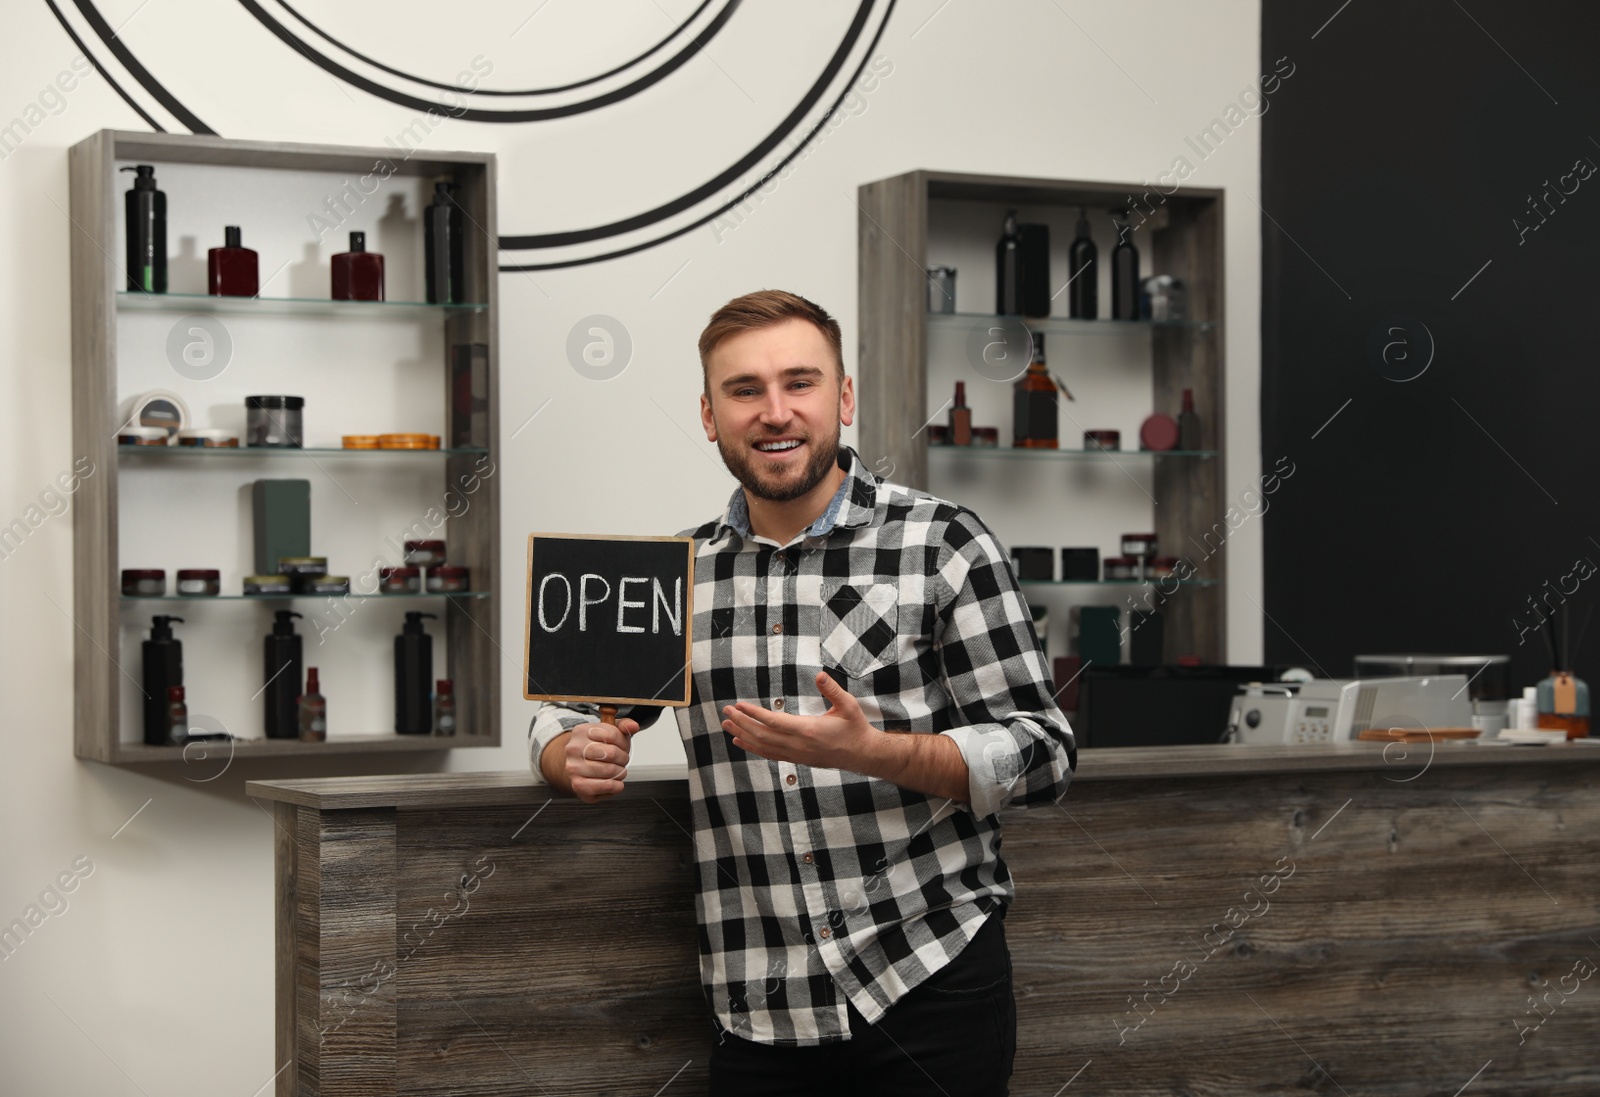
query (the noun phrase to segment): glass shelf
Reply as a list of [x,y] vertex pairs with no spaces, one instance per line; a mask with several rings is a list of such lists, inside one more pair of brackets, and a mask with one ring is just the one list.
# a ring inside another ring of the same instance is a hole
[[489,307],[484,303],[451,303],[441,304],[411,301],[339,301],[317,298],[241,297],[178,293],[153,294],[136,291],[119,290],[116,294],[117,307],[121,310],[190,313],[230,313],[286,315],[364,316],[369,317],[415,316],[455,312],[484,312]]
[[1171,577],[1143,580],[1139,579],[1127,580],[1017,580],[1021,586],[1049,587],[1054,586],[1105,586],[1109,587],[1128,586],[1146,586],[1158,583],[1176,582],[1182,586],[1197,586],[1206,587],[1219,585],[1220,580],[1212,579],[1192,579],[1178,580]]
[[1105,336],[1162,329],[1205,332],[1216,329],[1216,322],[1207,320],[1163,321],[1140,320],[1136,321],[1102,319],[1090,320],[1061,317],[1035,318],[989,314],[953,313],[926,313],[930,330],[969,332],[975,324],[1005,321],[1020,322],[1030,330],[1060,334]]
[[1011,447],[958,446],[949,444],[928,444],[928,453],[950,453],[987,459],[1054,460],[1115,459],[1126,457],[1147,458],[1177,458],[1210,459],[1219,455],[1215,450],[1190,451],[1172,450],[1167,451],[1082,449],[1034,449]]
[[272,594],[252,595],[234,594],[210,596],[204,595],[121,596],[122,602],[160,602],[193,604],[197,603],[253,601],[257,602],[280,601],[310,601],[341,597],[370,598],[386,601],[447,598],[468,599],[483,599],[492,596],[492,591],[473,591],[449,593],[365,594],[352,591],[346,594]]
[[245,456],[277,458],[302,457],[341,457],[352,456],[369,459],[399,455],[413,457],[424,455],[437,456],[481,455],[490,452],[484,448],[397,449],[348,449],[340,447],[267,447],[263,446],[213,447],[170,445],[161,446],[117,445],[118,458],[128,456],[139,458],[190,460],[200,457]]

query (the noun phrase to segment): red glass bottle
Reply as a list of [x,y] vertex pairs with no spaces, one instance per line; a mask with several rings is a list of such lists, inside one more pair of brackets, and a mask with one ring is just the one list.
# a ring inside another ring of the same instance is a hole
[[259,292],[259,269],[257,252],[241,245],[241,230],[239,226],[225,226],[225,247],[208,249],[208,291],[212,295],[255,297]]
[[381,254],[365,251],[365,232],[351,231],[350,236],[350,251],[332,256],[332,300],[381,301],[385,300],[384,285],[384,259]]

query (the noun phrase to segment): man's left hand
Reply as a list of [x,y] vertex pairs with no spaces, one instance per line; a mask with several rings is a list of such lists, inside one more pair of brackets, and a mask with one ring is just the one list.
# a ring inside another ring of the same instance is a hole
[[866,774],[873,768],[869,761],[879,737],[885,733],[868,722],[858,701],[825,672],[817,674],[817,688],[830,707],[819,716],[799,716],[777,712],[744,701],[723,708],[723,729],[734,736],[734,745],[771,760],[825,768],[844,769]]

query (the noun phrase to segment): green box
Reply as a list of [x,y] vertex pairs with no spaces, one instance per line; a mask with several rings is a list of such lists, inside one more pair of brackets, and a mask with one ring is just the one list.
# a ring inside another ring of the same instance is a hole
[[309,480],[279,480],[257,479],[252,485],[255,573],[264,575],[277,574],[279,570],[279,558],[289,556],[307,556],[311,554],[310,485]]

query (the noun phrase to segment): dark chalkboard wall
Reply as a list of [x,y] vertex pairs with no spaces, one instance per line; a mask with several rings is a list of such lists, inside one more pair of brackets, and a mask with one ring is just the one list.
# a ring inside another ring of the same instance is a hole
[[[1600,592],[1600,573],[1581,578],[1600,557],[1593,433],[1600,393],[1596,332],[1600,329],[1600,175],[1578,161],[1600,165],[1600,4],[1569,2],[1354,2],[1334,16],[1340,1],[1263,0],[1263,73],[1287,56],[1296,66],[1262,119],[1263,284],[1262,464],[1288,456],[1297,468],[1265,513],[1265,662],[1313,663],[1332,676],[1347,675],[1355,654],[1397,651],[1512,654],[1514,687],[1535,683],[1551,660],[1535,630],[1529,597],[1557,603],[1564,585],[1574,631]],[[1575,667],[1590,684],[1600,680],[1600,613]],[[1435,349],[1424,373],[1403,381],[1425,361],[1430,332]]]

